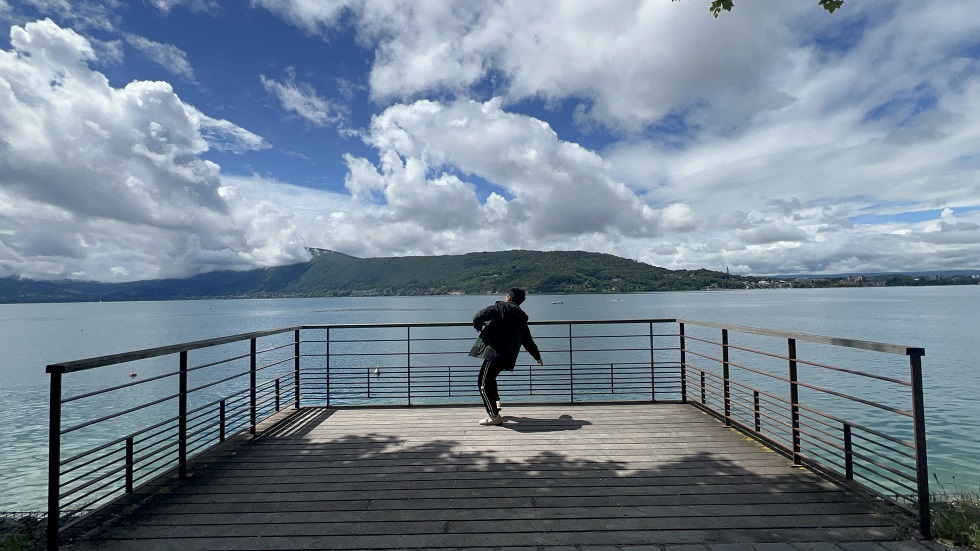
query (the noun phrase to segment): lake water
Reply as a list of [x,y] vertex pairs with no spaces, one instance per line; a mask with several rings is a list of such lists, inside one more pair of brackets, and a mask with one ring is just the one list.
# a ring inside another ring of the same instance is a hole
[[[812,289],[652,293],[615,295],[530,295],[523,308],[533,320],[681,318],[924,347],[924,380],[930,469],[949,490],[974,491],[980,490],[980,447],[974,426],[979,416],[980,371],[975,347],[980,341],[976,318],[980,308],[980,286],[939,287]],[[0,305],[0,409],[4,422],[4,443],[0,449],[0,511],[42,510],[45,502],[48,380],[44,370],[45,364],[299,324],[448,322],[469,321],[475,311],[500,298],[495,296],[440,296],[436,297],[389,297]]]

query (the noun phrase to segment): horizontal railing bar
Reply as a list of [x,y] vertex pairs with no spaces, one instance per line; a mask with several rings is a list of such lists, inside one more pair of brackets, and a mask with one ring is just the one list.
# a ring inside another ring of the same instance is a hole
[[[791,358],[783,354],[769,352],[732,344],[727,344],[720,342],[688,335],[687,339],[712,345],[726,347],[730,349],[743,351],[755,355],[768,357],[788,361],[793,361],[797,363],[856,375],[898,384],[905,386],[911,386],[910,382],[892,378],[831,366],[807,360],[798,356]],[[776,377],[768,372],[753,369],[735,362],[729,362],[729,365],[771,377]],[[701,354],[693,350],[687,352],[716,361],[722,360]],[[786,381],[789,379],[780,379]]]
[[[876,403],[820,387],[797,381],[796,384],[800,387],[827,393],[844,399],[861,403],[865,405],[908,417],[912,416],[911,412]],[[788,403],[785,399],[757,388],[751,387],[737,381],[730,380],[730,384],[757,391],[775,400]],[[790,382],[789,378],[784,378],[738,365],[733,362],[729,362],[730,365],[738,367],[785,382]],[[721,379],[722,377],[711,371],[686,363],[687,367],[709,376]],[[797,404],[800,408],[840,422],[844,421],[828,414],[810,408],[801,404]],[[694,353],[697,355],[723,364],[723,360]],[[860,425],[851,423],[853,427]],[[873,429],[867,429],[870,433]],[[879,433],[880,437],[884,435]]]
[[[144,452],[148,449],[160,444],[168,444],[174,438],[170,435],[166,434],[166,431],[161,431],[153,436],[164,436],[164,438],[153,440],[148,439],[140,441],[138,447],[136,442],[133,442],[134,449],[133,453],[143,450]],[[173,427],[168,430],[171,431],[176,431],[178,427]]]
[[[863,470],[867,472],[872,473],[876,476],[907,490],[914,496],[915,490],[909,486],[906,485],[906,481],[902,480],[898,480],[888,477],[887,475],[877,471],[873,471],[866,465],[859,462],[854,462],[854,472],[855,476],[858,476],[858,471]],[[883,489],[888,489],[879,482],[874,481],[874,484]],[[865,480],[872,481],[874,480],[866,476],[862,476]]]
[[[740,346],[729,344],[729,348],[751,353],[752,354],[765,356],[788,361],[792,360],[798,364],[807,365],[835,371],[897,384],[904,386],[911,387],[911,382],[888,377],[831,366],[808,360],[804,358],[798,357],[791,358],[783,354],[771,353]],[[722,343],[713,343],[720,345]]]
[[291,356],[284,358],[275,361],[271,363],[261,365],[256,367],[255,371],[262,371],[266,369],[280,365],[287,362],[295,360],[295,358]]
[[[158,467],[154,467],[159,463],[168,460],[168,455],[178,454],[178,449],[174,449],[142,465],[138,468],[139,473],[134,472],[134,483],[140,480],[151,478],[155,478],[160,475],[157,471]],[[176,462],[176,458],[172,459]]]
[[[193,410],[188,411],[186,420],[188,424],[202,418],[215,417],[218,415],[214,408],[214,403],[196,408]],[[222,400],[218,400],[219,403]]]
[[202,453],[212,448],[217,445],[222,443],[218,441],[213,442],[209,444],[206,440],[194,446],[188,446],[187,452],[189,457],[200,451]]
[[123,353],[72,361],[50,364],[46,368],[46,372],[70,373],[100,367],[166,355],[252,339],[275,335],[299,329],[301,326],[288,327],[202,340]]
[[134,456],[133,461],[135,466],[150,458],[160,455],[162,453],[168,453],[168,449],[176,448],[179,444],[175,439],[170,441],[165,441],[155,444],[155,447],[145,448],[134,452]]
[[171,417],[141,430],[105,443],[95,448],[93,448],[77,454],[76,455],[60,461],[59,465],[63,466],[68,464],[87,455],[124,442],[127,438],[136,436],[164,425],[177,420],[177,417]]
[[[799,364],[803,364],[821,368],[868,378],[879,380],[896,384],[907,387],[911,387],[912,383],[909,381],[863,372],[821,364],[816,362],[806,360],[797,358],[796,360]],[[790,360],[787,356],[785,359]]]
[[779,416],[775,415],[764,409],[760,409],[759,413],[760,417],[760,420],[767,420],[776,425],[777,427],[781,425],[787,427],[791,427],[791,425],[783,421],[784,416]]
[[179,443],[176,438],[172,440],[161,442],[160,445],[152,449],[148,449],[138,450],[133,456],[134,466],[139,466],[144,469],[148,467],[143,463],[153,464],[159,460],[155,458],[165,457],[178,451]]
[[[125,479],[125,473],[120,476],[107,482],[101,486],[92,490],[89,493],[79,496],[72,500],[62,504],[61,508],[66,508],[97,492],[106,488],[107,486]],[[108,498],[104,495],[96,499],[87,503],[79,509],[86,509],[90,506]]]
[[[812,438],[810,439],[802,439],[801,444],[806,452],[808,457],[818,462],[825,468],[831,468],[835,467],[824,462],[830,459],[838,460],[842,463],[846,461],[845,452],[842,448],[837,448],[830,442],[820,439]],[[816,452],[823,452],[826,457],[816,457]],[[835,451],[840,453],[834,453]]]
[[900,457],[895,457],[879,453],[878,451],[866,446],[860,444],[856,444],[852,442],[852,448],[861,450],[887,460],[901,467],[908,469],[913,472],[915,471],[914,465],[910,465],[902,462],[900,459],[903,457],[914,461],[914,455],[907,455],[899,450],[895,450],[879,443],[878,446],[889,450],[898,455]]
[[178,393],[138,406],[137,406],[90,421],[64,429],[59,433],[62,435],[102,422],[144,409],[179,397],[181,395]]
[[221,422],[217,420],[217,414],[214,412],[209,416],[202,415],[200,418],[193,419],[193,421],[200,421],[192,424],[191,419],[188,419],[186,430],[190,433],[200,427],[205,426],[205,427],[216,426]]
[[880,446],[913,460],[915,459],[915,455],[914,451],[908,451],[914,449],[913,443],[885,435],[876,435],[890,442],[902,445],[909,449],[904,450],[890,447],[880,441],[870,439],[859,431],[854,431],[853,428],[858,428],[864,431],[871,431],[858,425],[851,424],[852,428],[852,438]]
[[[69,468],[60,471],[62,476],[63,476],[102,460],[117,454],[125,454],[125,448],[116,448],[82,463],[80,463]],[[96,451],[101,451],[107,446],[103,446],[96,450],[90,450],[84,454],[87,455]],[[66,484],[71,482],[69,480]]]
[[60,403],[65,404],[82,399],[134,386],[178,375],[180,373],[176,371],[151,377],[105,389],[100,390],[73,396],[62,399]]
[[[77,475],[73,478],[62,481],[62,487],[66,488],[71,486],[73,484],[89,477],[107,468],[114,463],[119,461],[118,459],[114,461],[108,461],[97,466],[93,469],[89,470]],[[107,454],[106,454],[99,458],[101,460],[111,455],[115,455],[115,453]],[[120,452],[125,456],[125,450],[118,450],[117,454]],[[92,465],[96,461],[92,461],[84,466]],[[68,473],[63,472],[62,476]]]
[[244,372],[237,373],[209,383],[206,383],[196,387],[187,390],[188,395],[194,392],[198,391],[214,386],[242,377],[249,375],[249,371],[242,371]]
[[189,430],[185,439],[183,440],[186,442],[190,442],[196,436],[208,432],[209,430],[213,430],[213,426],[205,426],[199,430],[196,430],[192,432]]
[[[334,330],[369,328],[403,328],[407,325],[416,328],[474,327],[471,322],[421,322],[412,324],[398,323],[376,323],[354,324],[311,324],[299,326],[303,329],[329,329]],[[563,320],[541,321],[533,320],[528,322],[529,325],[618,325],[646,323],[672,323],[680,320],[673,318],[664,318],[662,319],[640,319],[618,320]]]
[[[852,456],[863,460],[870,464],[877,466],[905,479],[911,481],[915,481],[915,476],[905,473],[881,463],[876,460],[852,450],[851,454]],[[833,443],[823,439],[809,432],[800,430],[800,433],[810,438],[805,441],[819,448],[814,442],[818,441],[839,451],[846,453],[845,449],[838,447]],[[914,467],[898,463],[898,465],[905,467],[909,470],[914,472]]]
[[[244,388],[229,395],[225,398],[226,406],[229,406],[237,403],[241,401],[245,401],[249,399],[249,388]],[[212,403],[218,403],[222,400],[219,399]]]
[[725,329],[731,331],[769,336],[800,341],[867,350],[900,355],[913,356],[922,356],[926,354],[923,348],[896,345],[876,342],[842,338],[781,331],[741,326],[736,326],[678,318],[674,321],[688,325]]
[[818,391],[851,401],[860,403],[867,406],[872,407],[910,418],[913,417],[913,413],[875,402],[828,389],[826,388],[801,382],[797,382],[799,387]]
[[203,369],[220,365],[229,364],[238,360],[242,360],[250,357],[252,355],[248,352],[214,361],[188,367],[186,371],[189,373]]
[[[824,438],[817,434],[807,431],[801,429],[799,432],[801,436],[807,438],[801,438],[801,442],[805,449],[809,445],[822,449],[830,453],[832,449],[839,452],[843,455],[835,456],[840,459],[844,459],[844,455],[846,451],[842,445],[838,446],[836,442]],[[828,446],[828,448],[819,445],[818,442]]]
[[[117,473],[125,470],[125,465],[123,464],[115,468],[102,473],[102,474],[82,484],[69,488],[65,487],[63,492],[59,494],[59,498],[63,499],[100,482]],[[92,475],[100,471],[92,471],[87,474]],[[92,491],[84,495],[81,497],[85,497],[91,495]],[[102,487],[97,488],[101,489]]]
[[[814,430],[831,438],[843,441],[842,428],[838,423],[829,423],[822,419],[815,418],[811,416],[806,416],[801,414],[800,417],[801,421],[800,422],[802,427],[809,427]],[[812,422],[804,422],[804,420],[814,421]]]
[[[746,366],[730,360],[728,363],[730,367],[735,367],[783,382],[790,382],[789,378],[779,376],[771,373]],[[687,353],[722,364],[725,363],[723,359],[700,353],[692,350],[688,350]]]

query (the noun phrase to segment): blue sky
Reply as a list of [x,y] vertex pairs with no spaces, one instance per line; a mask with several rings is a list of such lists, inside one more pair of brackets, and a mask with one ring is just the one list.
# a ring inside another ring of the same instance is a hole
[[705,268],[750,274],[980,269],[980,25],[971,0],[941,2],[862,0],[829,15],[812,0],[736,2],[735,11],[713,18],[702,0],[543,1],[236,0],[0,0],[0,276],[118,281],[191,275],[217,269],[244,269],[303,261],[308,247],[329,248],[360,257],[445,254],[515,249],[603,251],[672,269]]

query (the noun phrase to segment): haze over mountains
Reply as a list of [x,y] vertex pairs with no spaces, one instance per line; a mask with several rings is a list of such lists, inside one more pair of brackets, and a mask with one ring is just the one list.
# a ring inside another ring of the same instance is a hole
[[495,294],[516,285],[535,293],[635,292],[701,289],[710,286],[742,288],[748,278],[707,270],[670,270],[607,254],[571,251],[540,252],[520,250],[423,257],[358,258],[329,250],[311,249],[312,257],[308,262],[247,271],[216,271],[188,278],[115,283],[72,281],[40,281],[11,278],[0,279],[0,302],[10,303],[233,298],[420,295],[458,294]]

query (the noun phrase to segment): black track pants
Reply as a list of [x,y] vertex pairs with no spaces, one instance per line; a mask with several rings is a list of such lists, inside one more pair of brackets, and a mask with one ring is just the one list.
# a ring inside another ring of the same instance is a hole
[[498,357],[497,358],[484,360],[480,370],[478,382],[481,396],[487,411],[490,416],[497,416],[499,412],[495,403],[500,400],[496,378],[503,370],[505,362],[501,361],[504,358]]

